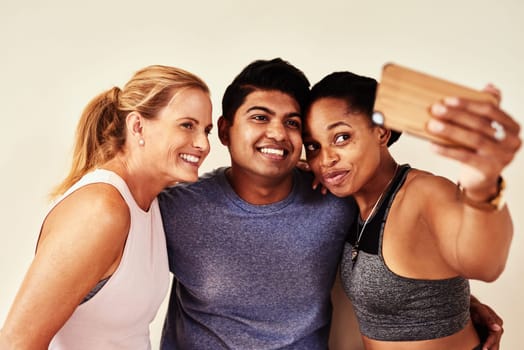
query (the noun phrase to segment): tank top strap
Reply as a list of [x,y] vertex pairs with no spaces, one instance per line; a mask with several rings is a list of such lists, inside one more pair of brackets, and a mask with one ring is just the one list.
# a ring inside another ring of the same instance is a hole
[[[370,254],[378,254],[379,245],[387,215],[396,194],[405,181],[407,174],[411,168],[409,164],[404,164],[399,166],[399,168],[380,202],[376,211],[370,219],[366,227],[365,232],[362,236],[359,245],[359,249]],[[355,219],[348,232],[346,241],[354,246],[358,235],[358,229],[362,227],[363,223],[360,217],[359,211],[357,209]]]
[[116,188],[127,204],[131,208],[139,208],[129,188],[124,180],[119,175],[112,171],[104,169],[98,168],[86,174],[78,181],[74,184],[61,196],[53,203],[49,211],[61,201],[75,191],[87,185],[97,183],[104,183],[109,184]]
[[[383,225],[386,219],[388,212],[397,193],[404,183],[406,179],[408,173],[411,169],[410,164],[404,164],[400,166],[397,172],[388,189],[386,189],[387,192],[381,202],[377,211],[372,219],[374,221],[378,221]],[[383,228],[382,226],[381,232]]]
[[408,165],[403,165],[399,170],[394,182],[392,184],[388,190],[387,195],[381,205],[374,219],[373,231],[375,236],[376,245],[376,249],[375,254],[382,257],[382,242],[385,226],[386,221],[392,204],[394,200],[396,195],[405,182],[408,173],[412,168]]

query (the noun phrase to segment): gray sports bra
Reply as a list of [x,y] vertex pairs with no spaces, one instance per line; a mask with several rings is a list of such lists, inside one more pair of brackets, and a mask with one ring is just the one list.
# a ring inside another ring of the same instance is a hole
[[360,216],[357,211],[357,220],[348,235],[341,264],[341,275],[344,288],[353,303],[362,334],[372,339],[386,341],[404,341],[433,339],[448,336],[462,330],[469,320],[469,310],[470,292],[468,280],[461,277],[439,280],[425,280],[402,277],[389,270],[384,261],[382,253],[382,241],[384,225],[392,202],[397,192],[401,188],[410,169],[409,165],[402,165],[397,173],[374,215],[366,226],[366,231],[359,243],[359,251],[355,261],[351,259],[351,249],[356,240],[357,231],[362,225],[356,224]]

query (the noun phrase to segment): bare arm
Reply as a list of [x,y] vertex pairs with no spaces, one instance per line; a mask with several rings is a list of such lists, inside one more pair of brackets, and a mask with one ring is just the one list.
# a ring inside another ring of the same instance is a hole
[[67,320],[90,290],[103,278],[112,273],[119,262],[129,227],[129,212],[127,206],[116,190],[109,185],[97,184],[83,187],[66,198],[53,209],[44,222],[38,248],[33,261],[15,298],[0,335],[0,344],[6,349],[47,349],[52,338]]
[[[442,213],[447,219],[432,223],[441,238],[447,252],[447,259],[463,276],[489,281],[496,279],[504,268],[513,232],[512,220],[507,207],[500,210],[488,210],[475,208],[471,203],[485,203],[498,192],[497,181],[504,168],[510,163],[521,146],[520,127],[512,118],[497,106],[490,103],[451,98],[431,110],[436,118],[428,125],[430,132],[446,135],[447,138],[465,143],[467,147],[450,147],[434,145],[436,152],[461,162],[463,166],[459,180],[465,190],[463,198],[458,198],[454,186],[442,185],[443,197],[442,206],[449,205],[450,209],[432,208],[440,214],[430,214],[437,219]],[[495,120],[504,130],[504,137],[496,138],[497,129],[492,126]],[[499,91],[489,85],[486,90],[500,98]],[[449,224],[456,221],[455,225]]]
[[481,210],[471,207],[457,195],[457,186],[445,178],[434,176],[419,176],[413,182],[413,186],[410,190],[419,194],[423,194],[421,207],[423,219],[426,223],[430,232],[435,236],[441,256],[456,273],[464,277],[486,281],[492,281],[498,277],[504,268],[508,255],[513,233],[513,226],[509,212],[506,207],[501,210]]

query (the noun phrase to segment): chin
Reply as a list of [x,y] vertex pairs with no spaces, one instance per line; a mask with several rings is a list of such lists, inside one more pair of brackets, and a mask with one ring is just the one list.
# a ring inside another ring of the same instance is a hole
[[174,185],[178,183],[187,183],[196,182],[198,179],[198,174],[196,171],[195,173],[177,174],[179,176],[173,176],[172,179],[172,185]]
[[351,195],[352,194],[348,192],[341,188],[336,188],[336,187],[334,188],[328,188],[328,190],[329,192],[337,197],[343,198]]
[[199,174],[198,170],[194,172],[189,176],[188,181],[189,182],[196,182],[199,178]]
[[179,181],[180,182],[190,183],[195,182],[198,180],[198,175],[194,175],[196,176],[189,176],[181,178]]

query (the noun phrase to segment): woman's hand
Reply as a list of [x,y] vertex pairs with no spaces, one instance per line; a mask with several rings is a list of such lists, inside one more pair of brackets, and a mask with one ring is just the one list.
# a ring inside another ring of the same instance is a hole
[[[484,201],[498,192],[498,178],[505,167],[510,164],[522,143],[520,136],[520,126],[515,120],[500,108],[497,103],[477,101],[453,97],[448,97],[441,103],[437,103],[432,106],[431,110],[433,117],[427,127],[429,132],[439,136],[444,136],[448,139],[464,146],[464,147],[441,145],[435,145],[435,151],[444,156],[460,161],[463,165],[459,181],[467,192],[467,196],[474,200]],[[484,90],[494,96],[496,101],[500,101],[500,93],[493,85],[488,85]]]
[[476,329],[483,344],[483,350],[499,350],[500,346],[500,342],[503,332],[503,320],[488,306],[481,303],[478,299],[471,295],[470,308],[471,318]]
[[[311,171],[311,169],[309,166],[309,165],[306,160],[302,159],[300,159],[297,164],[296,167],[304,171]],[[321,187],[321,193],[325,195],[326,193],[327,195],[328,191],[326,187],[322,186],[319,180],[315,177],[315,179],[313,181],[312,186],[313,190],[316,190],[320,184]]]

